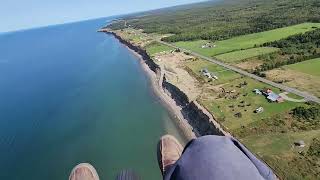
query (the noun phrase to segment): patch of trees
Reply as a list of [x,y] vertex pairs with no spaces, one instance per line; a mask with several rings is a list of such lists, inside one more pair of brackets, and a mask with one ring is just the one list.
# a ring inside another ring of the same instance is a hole
[[253,73],[258,75],[262,72],[283,66],[300,62],[311,59],[320,57],[320,28],[314,28],[315,30],[302,34],[294,35],[282,40],[271,42],[265,43],[261,46],[270,47],[275,47],[280,48],[280,52],[276,54],[272,54],[266,55],[259,57],[260,59],[264,60],[264,63],[255,69]]
[[209,40],[221,40],[244,34],[254,33],[306,22],[320,22],[320,8],[318,0],[267,0],[225,0],[223,1],[211,1],[197,4],[178,7],[148,12],[127,17],[124,17],[125,21],[118,21],[111,24],[108,27],[115,29],[125,28],[129,26],[138,29],[143,29],[148,33],[175,34],[162,39],[169,42],[185,41],[202,39]]
[[307,153],[309,156],[315,156],[319,158],[320,158],[320,138],[314,138],[312,141],[308,150]]
[[261,71],[256,69],[256,71],[255,69],[252,73],[263,78],[267,77],[266,76],[266,73],[262,72]]
[[284,55],[318,55],[317,48],[320,48],[320,29],[316,28],[314,28],[315,30],[302,34],[294,35],[282,40],[271,42],[265,43],[261,46],[268,46],[280,48],[282,51],[281,53]]
[[320,117],[320,110],[319,106],[313,106],[308,108],[304,107],[300,106],[302,107],[297,107],[292,110],[292,113],[294,117],[305,120],[309,121],[310,120],[315,120],[319,121]]
[[316,54],[316,55],[305,56],[301,56],[293,58],[291,58],[295,56],[292,56],[286,60],[278,61],[266,61],[261,65],[253,71],[253,75],[254,74],[258,75],[262,77],[266,77],[265,73],[262,72],[265,71],[281,67],[281,66],[293,64],[307,60],[308,60],[320,57],[320,54]]

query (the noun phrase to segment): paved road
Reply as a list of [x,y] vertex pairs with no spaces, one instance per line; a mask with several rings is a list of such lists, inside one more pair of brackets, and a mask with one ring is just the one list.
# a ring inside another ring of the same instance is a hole
[[258,76],[247,72],[245,71],[230,65],[224,63],[215,59],[208,57],[202,55],[191,51],[174,45],[169,43],[164,42],[160,40],[155,40],[160,43],[174,48],[178,48],[183,51],[186,52],[190,53],[190,54],[198,57],[216,64],[224,67],[231,70],[243,75],[247,76],[251,78],[278,88],[283,90],[300,96],[306,99],[307,100],[315,102],[320,104],[320,99],[317,97],[310,94],[306,92],[303,92],[294,88],[293,88],[280,84],[274,82]]

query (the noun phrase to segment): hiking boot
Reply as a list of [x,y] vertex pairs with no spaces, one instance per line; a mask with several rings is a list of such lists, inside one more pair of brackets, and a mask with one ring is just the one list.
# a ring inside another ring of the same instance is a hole
[[94,167],[91,165],[87,163],[82,163],[73,168],[73,169],[69,177],[69,180],[99,180],[99,177]]
[[183,151],[183,148],[176,138],[170,135],[164,135],[166,136],[162,136],[158,144],[157,155],[159,166],[163,176],[169,168],[179,159]]

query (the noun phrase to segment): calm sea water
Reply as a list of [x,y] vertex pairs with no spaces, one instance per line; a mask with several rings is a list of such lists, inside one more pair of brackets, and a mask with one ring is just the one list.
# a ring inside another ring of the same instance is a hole
[[112,36],[95,32],[98,28],[104,25],[106,20],[102,19],[4,34],[0,35],[0,179],[19,180],[23,179],[42,180],[58,180],[67,179],[72,168],[77,164],[83,162],[88,162],[95,166],[102,179],[113,179],[120,170],[126,168],[133,169],[144,179],[160,179],[156,158],[156,143],[160,136],[168,132],[178,136],[177,131],[166,111],[153,94],[148,80],[140,66],[136,57],[132,54]]

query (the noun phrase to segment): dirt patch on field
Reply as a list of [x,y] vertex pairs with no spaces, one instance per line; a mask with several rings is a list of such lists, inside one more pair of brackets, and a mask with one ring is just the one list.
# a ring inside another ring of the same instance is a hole
[[160,53],[155,55],[155,62],[161,66],[164,71],[166,78],[169,82],[173,84],[183,91],[188,97],[191,101],[196,99],[199,95],[201,93],[201,89],[199,89],[199,82],[184,69],[184,62],[194,57],[186,55],[183,53],[179,52],[175,52],[173,53],[164,53],[166,54]]
[[282,83],[291,87],[304,91],[311,93],[318,97],[320,97],[320,88],[319,90],[320,84],[319,77],[314,76],[307,74],[295,71],[288,69],[283,69],[285,68],[281,69],[277,69],[271,70],[266,72],[267,78],[275,82]]
[[248,71],[256,69],[258,67],[263,64],[263,61],[259,60],[248,60],[250,61],[241,62],[235,65],[238,67],[244,70],[250,70]]

